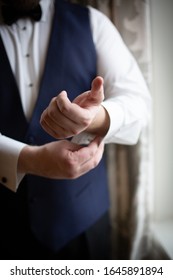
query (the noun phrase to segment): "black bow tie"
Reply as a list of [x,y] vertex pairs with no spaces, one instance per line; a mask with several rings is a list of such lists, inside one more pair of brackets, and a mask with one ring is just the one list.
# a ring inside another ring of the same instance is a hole
[[42,12],[40,4],[38,4],[35,8],[30,10],[31,11],[16,11],[13,9],[6,6],[3,6],[1,11],[2,11],[3,22],[8,25],[12,25],[14,23],[19,19],[23,18],[27,18],[28,17],[35,21],[39,21],[41,18]]

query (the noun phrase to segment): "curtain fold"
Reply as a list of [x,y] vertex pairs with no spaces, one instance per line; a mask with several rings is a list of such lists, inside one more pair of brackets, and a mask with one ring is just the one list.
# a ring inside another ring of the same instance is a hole
[[[152,124],[150,123],[143,131],[137,144],[133,146],[120,145],[116,144],[111,144],[106,146],[106,151],[108,170],[108,174],[110,189],[111,206],[110,213],[112,224],[112,259],[143,259],[148,258],[149,251],[151,250],[151,245],[152,237],[150,233],[150,222],[152,210],[153,184],[153,176],[152,141],[151,136]],[[88,4],[98,9],[108,16],[116,26],[126,44],[135,57],[147,83],[149,88],[151,83],[151,52],[149,0],[89,0],[77,1],[72,1],[84,4]]]
[[[121,245],[118,249],[118,254],[119,258],[138,259],[142,259],[148,256],[151,246],[152,237],[150,233],[150,222],[152,210],[152,206],[153,174],[152,170],[153,166],[152,153],[151,128],[151,124],[150,124],[142,133],[137,145],[131,146],[116,146],[117,154],[117,186],[116,190],[119,200],[117,200],[118,215],[117,216],[119,237],[123,244],[127,244],[122,255]],[[115,16],[114,14],[112,20],[120,32],[126,44],[135,57],[147,83],[149,88],[151,83],[151,50],[149,1],[139,0],[131,0],[127,1],[123,0],[119,0],[107,2],[114,2]],[[125,173],[126,181],[122,180]]]

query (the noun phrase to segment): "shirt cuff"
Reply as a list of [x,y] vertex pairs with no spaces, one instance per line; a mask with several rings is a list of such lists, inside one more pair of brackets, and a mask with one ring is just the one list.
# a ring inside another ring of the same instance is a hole
[[26,144],[20,142],[7,137],[0,134],[0,181],[3,185],[9,189],[14,192],[16,192],[19,185],[25,174],[21,174],[17,173],[17,168],[18,158],[21,151]]
[[[109,115],[110,119],[110,125],[109,129],[107,133],[103,139],[105,144],[111,143],[115,143],[115,136],[121,127],[124,121],[124,112],[121,106],[120,105],[115,103],[115,101],[107,100],[103,102],[102,101],[102,106],[106,109]],[[72,142],[78,144],[83,145],[87,145],[94,139],[96,135],[91,134],[84,131],[84,132],[81,133],[77,135],[72,138]]]
[[108,131],[104,138],[104,141],[106,144],[111,143],[115,143],[115,136],[118,131],[119,131],[122,126],[124,122],[124,111],[121,105],[117,103],[113,100],[113,101],[109,99],[102,102],[102,106],[107,110],[110,120],[110,126]]

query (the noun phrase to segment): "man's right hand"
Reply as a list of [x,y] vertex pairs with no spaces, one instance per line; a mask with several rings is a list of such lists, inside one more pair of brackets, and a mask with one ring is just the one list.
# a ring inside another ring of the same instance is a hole
[[52,142],[41,146],[25,146],[22,150],[19,156],[18,165],[18,172],[20,173],[31,174],[46,177],[52,179],[73,179],[77,178],[86,173],[97,166],[101,159],[103,154],[104,148],[104,144],[100,137],[96,137],[87,147],[82,147],[74,143],[64,140]]
[[104,98],[104,94],[103,81],[102,77],[98,76],[93,80],[91,86],[91,90],[84,92],[79,95],[71,102],[68,97],[66,92],[62,91],[58,96],[53,98],[47,108],[43,112],[40,119],[40,123],[44,130],[53,137],[57,139],[63,139],[75,136],[84,131],[91,134],[96,135],[103,137],[105,136],[108,130],[110,125],[110,121],[109,116],[105,108],[101,104]]

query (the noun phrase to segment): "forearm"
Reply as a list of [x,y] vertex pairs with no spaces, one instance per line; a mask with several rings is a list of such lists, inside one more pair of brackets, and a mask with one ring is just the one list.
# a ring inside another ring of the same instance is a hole
[[31,174],[36,175],[40,175],[40,171],[41,159],[39,151],[41,150],[41,148],[37,146],[31,146],[27,145],[21,150],[18,161],[17,170],[20,173]]
[[62,162],[63,152],[61,148],[62,158],[60,155],[58,158],[61,143],[55,142],[56,143],[51,143],[39,146],[25,146],[22,150],[19,156],[17,169],[19,173],[23,173],[28,174],[45,177],[53,179],[57,179],[61,178],[61,169],[58,163],[59,161],[62,165]]

